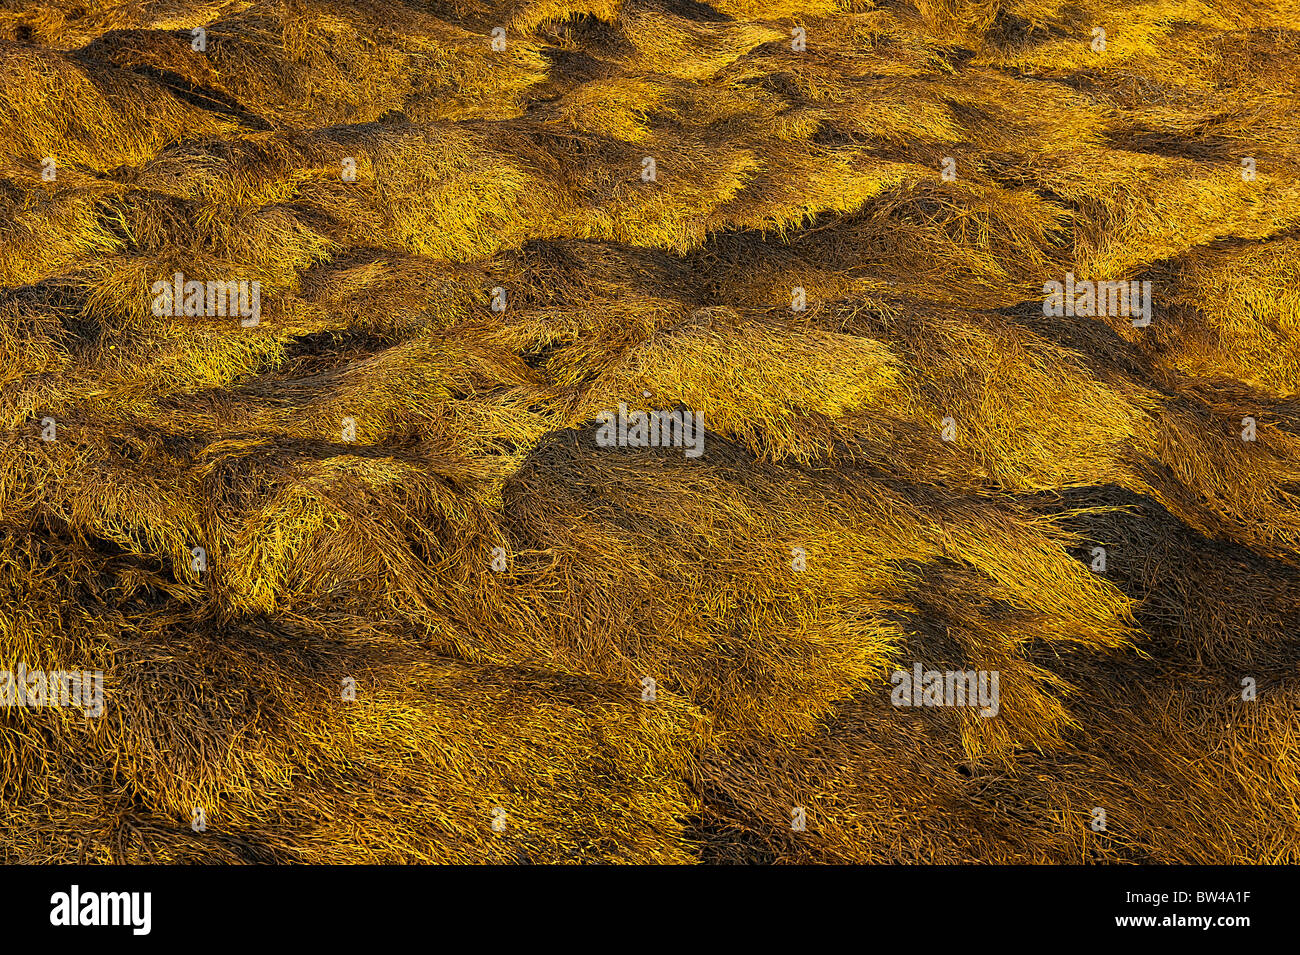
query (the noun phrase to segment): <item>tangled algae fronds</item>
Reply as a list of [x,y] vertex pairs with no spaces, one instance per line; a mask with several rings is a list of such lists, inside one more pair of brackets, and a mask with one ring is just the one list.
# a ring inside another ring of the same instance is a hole
[[[0,707],[0,860],[8,862],[1300,862],[1300,8],[1294,0],[716,0],[363,0],[2,0],[0,7]],[[1067,281],[1150,289],[1149,323],[1090,297],[1052,314],[1043,291]],[[996,699],[962,706],[952,675],[995,674]],[[62,672],[103,676],[97,705],[53,688]],[[932,696],[899,683],[944,674]],[[685,426],[703,440],[698,456],[679,446]]]

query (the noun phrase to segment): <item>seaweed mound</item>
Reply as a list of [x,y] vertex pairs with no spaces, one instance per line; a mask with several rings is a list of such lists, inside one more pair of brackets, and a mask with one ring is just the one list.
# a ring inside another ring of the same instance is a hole
[[[1290,0],[221,0],[0,0],[0,694],[0,861],[29,862],[1300,862],[1300,3]],[[980,707],[953,700],[953,674],[979,678]],[[84,674],[81,700],[52,688],[54,672]]]

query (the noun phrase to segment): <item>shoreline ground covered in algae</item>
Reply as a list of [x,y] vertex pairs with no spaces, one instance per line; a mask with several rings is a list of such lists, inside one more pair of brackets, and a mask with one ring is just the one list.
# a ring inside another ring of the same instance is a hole
[[[980,0],[542,0],[527,2],[0,1],[0,692],[0,860],[7,862],[1300,863],[1300,8],[1293,0],[1008,2]],[[953,674],[974,676],[978,706],[953,695]],[[94,674],[68,696],[54,673]]]

